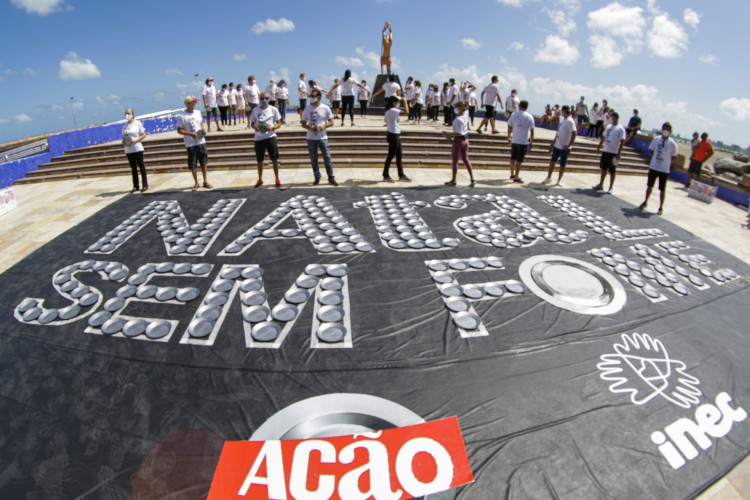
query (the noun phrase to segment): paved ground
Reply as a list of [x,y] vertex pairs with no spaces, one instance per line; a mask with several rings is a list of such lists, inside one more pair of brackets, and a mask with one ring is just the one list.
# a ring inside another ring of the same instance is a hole
[[[19,208],[0,217],[0,273],[5,271],[33,251],[110,204],[130,194],[130,177],[104,177],[15,186]],[[685,187],[675,182],[669,182],[664,217],[701,238],[714,244],[750,264],[750,219],[746,210],[718,201],[710,205],[688,198]],[[336,178],[341,186],[337,188],[321,185],[319,189],[344,189],[348,186],[387,187],[394,189],[407,186],[440,186],[451,177],[448,169],[411,169],[407,171],[412,183],[382,183],[379,169],[337,169],[334,164]],[[702,495],[701,499],[750,499],[750,457],[746,459]],[[517,189],[527,187],[542,189],[540,182],[546,175],[540,172],[521,173],[527,184],[521,185],[508,182],[508,169],[497,171],[476,171],[477,187],[497,187]],[[210,173],[210,181],[217,188],[248,188],[247,196],[252,196],[252,186],[258,177],[249,160],[247,172],[227,171]],[[641,204],[645,190],[645,177],[622,176],[617,179],[613,195],[635,205]],[[153,175],[149,177],[150,191],[189,190],[193,183],[190,173],[180,173]],[[310,169],[283,169],[282,181],[294,187],[311,187],[312,174]],[[589,174],[566,174],[562,184],[565,189],[587,189],[598,182],[598,178]],[[357,126],[375,129],[384,133],[382,118],[371,117],[367,120],[357,120]],[[470,192],[466,170],[459,170],[457,192]],[[652,195],[649,211],[653,213],[658,206],[658,192]],[[554,132],[537,129],[538,136],[552,137]],[[274,182],[271,169],[263,178],[268,183]],[[290,126],[296,126],[296,114],[289,118]],[[498,128],[505,133],[505,123],[498,121]],[[429,124],[424,126],[446,129],[440,125]],[[230,130],[242,130],[245,125],[238,125]]]

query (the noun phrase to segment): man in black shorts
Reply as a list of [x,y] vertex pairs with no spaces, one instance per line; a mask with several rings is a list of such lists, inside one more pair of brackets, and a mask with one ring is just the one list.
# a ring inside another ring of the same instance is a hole
[[530,150],[533,144],[534,134],[534,117],[527,111],[529,103],[523,99],[519,104],[519,109],[512,114],[507,122],[508,130],[508,141],[511,146],[510,177],[513,182],[521,183],[523,182],[519,175],[521,166],[525,158],[526,153]]
[[178,116],[177,127],[177,133],[183,136],[184,142],[187,149],[188,161],[188,165],[192,173],[194,184],[192,191],[198,190],[200,186],[197,174],[197,167],[200,163],[203,179],[203,187],[209,189],[213,186],[208,182],[207,173],[207,163],[208,159],[206,149],[205,130],[202,124],[202,116],[199,110],[196,110],[197,97],[189,96],[184,99],[186,109]]
[[255,132],[254,137],[254,147],[256,156],[258,172],[258,180],[255,185],[256,189],[264,184],[262,178],[266,151],[273,163],[273,167],[275,176],[275,184],[277,188],[281,188],[281,184],[279,179],[278,164],[279,153],[278,152],[276,130],[282,126],[281,117],[280,113],[277,108],[269,105],[270,97],[267,91],[260,94],[260,102],[259,106],[253,109],[250,119],[250,125]]

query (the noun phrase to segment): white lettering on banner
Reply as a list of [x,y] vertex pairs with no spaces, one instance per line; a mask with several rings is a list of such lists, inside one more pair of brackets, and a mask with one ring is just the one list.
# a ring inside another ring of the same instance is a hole
[[[244,497],[248,492],[249,488],[254,484],[266,486],[268,490],[268,497],[275,500],[286,500],[286,485],[282,455],[281,441],[275,440],[265,442],[254,462],[237,494]],[[264,462],[266,462],[267,477],[256,476]]]
[[[355,450],[364,449],[368,454],[368,462],[362,466],[351,470],[342,476],[338,489],[339,497],[354,500],[365,500],[371,498],[379,500],[397,500],[401,498],[402,490],[390,491],[389,461],[387,448],[383,443],[376,441],[354,442],[341,450],[338,461],[343,464],[351,464],[355,458]],[[360,478],[364,475],[369,478],[370,490],[365,492],[359,490]],[[377,433],[371,439],[378,439],[381,433]],[[362,437],[370,437],[363,434]]]
[[243,204],[246,199],[220,199],[194,223],[189,224],[179,203],[175,200],[153,201],[111,230],[86,249],[85,253],[111,254],[156,218],[158,218],[157,228],[161,235],[168,255],[173,256],[180,255],[205,256],[220,233],[226,227]]
[[330,475],[316,474],[318,481],[317,489],[309,490],[307,486],[309,471],[310,455],[312,451],[320,452],[320,462],[331,464],[336,462],[336,450],[334,445],[328,442],[319,440],[301,441],[294,451],[289,487],[291,495],[295,498],[314,500],[327,500],[333,496],[335,489],[335,477]]
[[[732,408],[729,403],[733,400],[725,391],[716,395],[715,404],[704,404],[696,408],[694,421],[688,418],[681,418],[665,427],[664,432],[656,431],[651,434],[651,441],[658,446],[658,450],[667,460],[674,469],[678,469],[686,463],[685,458],[693,461],[700,453],[693,443],[697,444],[701,449],[706,450],[712,446],[712,442],[708,437],[722,438],[730,432],[734,423],[743,422],[747,417],[747,413],[742,407]],[[688,436],[692,439],[692,443]]]
[[[405,444],[398,453],[396,461],[397,474],[402,485],[410,495],[416,497],[444,491],[449,488],[453,479],[454,468],[450,453],[439,443],[432,439],[423,437],[414,439]],[[437,474],[432,481],[425,483],[421,481],[415,476],[412,465],[414,458],[419,453],[427,453],[434,459],[437,466]]]

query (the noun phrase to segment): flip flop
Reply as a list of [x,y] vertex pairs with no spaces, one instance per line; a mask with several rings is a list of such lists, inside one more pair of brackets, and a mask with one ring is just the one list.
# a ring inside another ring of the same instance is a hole
[[195,184],[192,188],[192,191],[197,191],[199,188],[200,187],[199,184]]
[[206,181],[203,185],[204,188],[211,189],[213,188],[213,186],[207,182]]

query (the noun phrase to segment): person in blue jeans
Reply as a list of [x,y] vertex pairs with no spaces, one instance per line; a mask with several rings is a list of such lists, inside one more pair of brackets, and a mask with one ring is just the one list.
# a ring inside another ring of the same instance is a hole
[[338,186],[334,176],[327,133],[326,129],[334,125],[334,116],[331,109],[326,105],[320,102],[322,94],[320,90],[316,89],[310,92],[310,100],[311,104],[304,109],[301,119],[301,124],[303,128],[307,130],[307,141],[314,177],[313,185],[319,185],[321,177],[318,161],[318,148],[322,152],[329,184],[333,186]]

